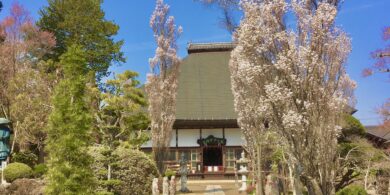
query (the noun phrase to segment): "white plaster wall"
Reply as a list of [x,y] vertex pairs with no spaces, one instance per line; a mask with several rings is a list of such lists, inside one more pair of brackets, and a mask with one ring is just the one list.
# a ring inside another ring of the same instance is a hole
[[[152,142],[150,139],[149,141],[145,143],[142,145],[141,144],[141,148],[151,148],[152,146]],[[148,133],[150,136],[151,131],[149,129]]]
[[197,140],[198,140],[200,136],[199,133],[199,129],[179,129],[178,132],[178,147],[198,147],[199,145],[198,143],[197,145]]
[[225,137],[227,141],[226,146],[240,146],[244,144],[244,139],[243,141],[241,130],[237,128],[238,129],[225,129]]
[[170,147],[176,147],[176,129],[173,129],[172,132],[172,134],[170,142]]
[[[176,147],[176,131],[175,128],[172,132],[171,140],[170,143],[170,147]],[[152,146],[152,142],[150,139],[149,141],[142,145],[141,148],[151,148]],[[150,131],[149,132],[150,134]]]
[[202,129],[202,138],[206,138],[210,135],[214,135],[212,136],[219,138],[223,138],[223,132],[222,128],[220,129]]
[[[198,147],[197,141],[199,138],[199,129],[179,129],[178,132],[178,147]],[[244,140],[242,139],[242,135],[241,130],[237,128],[238,129],[225,129],[225,137],[227,141],[227,145],[225,146],[241,146],[244,144]],[[223,136],[222,129],[202,129],[202,137],[205,138],[210,135],[212,135],[218,138],[222,138]],[[170,143],[170,147],[176,147],[176,130],[172,130],[172,138]],[[140,147],[142,148],[151,148],[152,144],[151,140]]]
[[151,148],[152,146],[152,142],[150,139],[149,141],[145,143],[140,147],[143,148]]

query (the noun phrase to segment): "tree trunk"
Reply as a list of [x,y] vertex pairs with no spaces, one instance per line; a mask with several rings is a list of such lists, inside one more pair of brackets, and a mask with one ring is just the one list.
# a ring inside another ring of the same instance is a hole
[[16,141],[17,137],[17,135],[19,120],[18,122],[17,120],[16,125],[13,138],[11,147],[10,154],[8,158],[9,159],[10,159],[9,157],[11,156],[14,151]]
[[108,169],[107,180],[111,180],[111,165],[108,165]]
[[388,180],[388,184],[387,195],[390,195],[390,177]]
[[301,177],[304,181],[304,182],[306,185],[308,191],[308,195],[323,195],[323,193],[320,187],[320,186],[317,181],[313,178],[309,176],[301,176]]
[[295,181],[293,175],[293,171],[292,164],[291,166],[289,162],[288,164],[289,176],[290,184],[293,194],[293,195],[297,195],[297,191],[295,186],[295,182],[293,181]]
[[262,171],[261,154],[261,143],[259,144],[258,145],[256,149],[257,151],[257,179],[258,177],[257,185],[256,194],[259,195],[263,195],[263,188],[262,175]]
[[299,176],[295,171],[294,165],[290,164],[292,163],[287,163],[288,167],[289,173],[290,186],[293,193],[293,195],[302,195],[302,189],[300,183]]
[[39,164],[43,164],[45,162],[45,158],[44,160],[46,154],[45,154],[44,150],[44,146],[43,146],[39,149],[38,153],[39,151],[38,158],[38,162]]
[[[164,160],[166,159],[167,153],[167,148],[165,147],[157,147],[153,149],[153,153],[154,159],[156,163],[157,168],[161,176],[164,176],[165,170],[166,166],[165,168]],[[188,160],[190,159],[185,159]]]
[[368,184],[368,179],[370,168],[370,162],[369,165],[368,165],[364,179],[364,188],[367,192]]
[[279,194],[284,194],[284,195],[288,194],[288,187],[286,178],[287,178],[286,168],[285,167],[286,163],[282,162],[281,161],[278,165],[278,169],[279,175],[278,180]]

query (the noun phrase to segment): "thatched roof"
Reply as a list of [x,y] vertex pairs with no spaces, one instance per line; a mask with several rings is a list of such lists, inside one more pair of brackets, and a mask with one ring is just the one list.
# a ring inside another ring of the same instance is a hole
[[390,141],[390,130],[388,129],[383,128],[385,127],[375,126],[365,126],[367,134],[374,136],[378,138],[380,138],[384,140]]
[[230,43],[217,43],[215,44],[189,44],[188,49],[189,54],[182,62],[180,70],[177,100],[177,104],[176,119],[181,120],[220,120],[234,119],[238,118],[234,111],[233,98],[231,86],[229,67],[230,52],[234,47],[234,45]]

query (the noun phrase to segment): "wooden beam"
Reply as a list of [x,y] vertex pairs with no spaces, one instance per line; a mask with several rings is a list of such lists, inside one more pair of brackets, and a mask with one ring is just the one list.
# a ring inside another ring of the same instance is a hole
[[178,146],[178,129],[176,127],[176,149]]

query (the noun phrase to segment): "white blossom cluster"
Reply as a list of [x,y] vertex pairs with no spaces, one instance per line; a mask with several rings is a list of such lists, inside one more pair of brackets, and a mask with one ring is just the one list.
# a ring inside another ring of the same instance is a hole
[[[345,113],[348,106],[353,106],[354,100],[353,93],[356,83],[350,79],[345,70],[345,64],[351,49],[349,37],[334,24],[337,13],[337,6],[320,0],[317,7],[312,8],[309,0],[242,0],[241,5],[245,14],[240,26],[235,35],[237,46],[232,53],[230,64],[232,87],[235,103],[235,109],[238,114],[238,122],[244,133],[248,146],[258,144],[255,140],[262,139],[261,135],[267,130],[276,132],[287,142],[291,156],[303,169],[305,176],[317,179],[319,183],[331,182],[334,176],[337,137],[340,132],[341,115]],[[295,15],[297,24],[295,29],[288,28],[285,23],[284,18],[291,13]],[[263,123],[267,123],[267,127]]]

